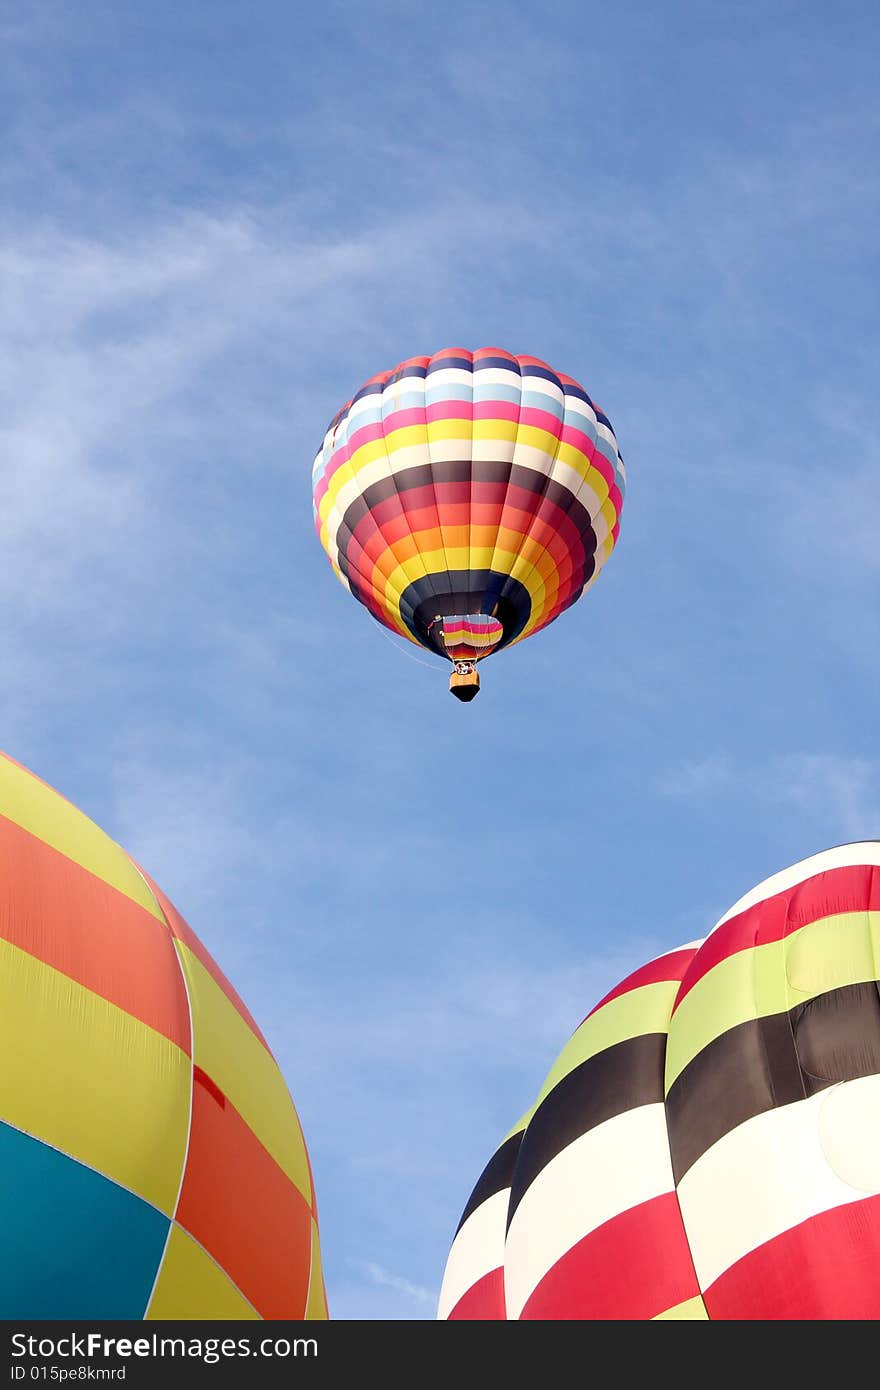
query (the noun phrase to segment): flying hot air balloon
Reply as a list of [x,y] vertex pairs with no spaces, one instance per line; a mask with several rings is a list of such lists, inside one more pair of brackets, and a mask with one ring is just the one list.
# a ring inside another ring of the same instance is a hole
[[207,950],[157,886],[122,849],[60,795],[10,759],[0,754],[0,1138],[0,1317],[8,1320],[319,1319],[327,1317],[312,1176],[299,1121],[280,1071],[254,1019]]
[[489,347],[472,352],[452,347],[428,357],[415,357],[369,379],[332,420],[312,469],[315,527],[339,579],[379,622],[396,634],[452,661],[451,692],[467,702],[479,692],[479,662],[547,626],[592,585],[617,541],[626,475],[608,417],[573,378],[560,374],[539,359]]
[[880,842],[865,842],[823,852],[765,881],[736,904],[705,939],[658,957],[613,989],[578,1027],[549,1073],[536,1102],[498,1148],[470,1197],[451,1248],[441,1292],[439,1317],[456,1319],[566,1319],[877,1320],[880,1307]]

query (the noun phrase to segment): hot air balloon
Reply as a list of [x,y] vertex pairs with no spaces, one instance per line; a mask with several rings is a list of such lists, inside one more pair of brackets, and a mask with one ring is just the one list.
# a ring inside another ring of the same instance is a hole
[[327,1317],[313,1182],[300,1124],[280,1072],[255,1021],[209,953],[162,892],[122,849],[64,798],[15,762],[0,754],[0,1038],[0,1170],[3,1174],[0,1227],[0,1318],[9,1319],[294,1319]]
[[450,690],[461,701],[472,700],[479,690],[478,662],[545,627],[592,586],[617,539],[626,475],[609,419],[574,379],[556,372],[541,360],[492,348],[469,351],[452,347],[428,357],[415,357],[369,379],[332,420],[312,469],[315,525],[338,579],[389,630],[453,662]]
[[496,1151],[470,1197],[452,1246],[441,1291],[439,1317],[462,1319],[877,1319],[880,1305],[880,842],[847,845],[814,856],[765,881],[736,904],[705,939],[656,958],[611,991],[580,1025],[555,1063],[535,1103]]

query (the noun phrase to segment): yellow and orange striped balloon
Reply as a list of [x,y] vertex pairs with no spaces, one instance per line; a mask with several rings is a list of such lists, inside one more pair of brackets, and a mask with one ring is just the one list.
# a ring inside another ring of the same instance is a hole
[[299,1319],[327,1317],[312,1177],[300,1125],[281,1073],[251,1015],[205,948],[160,890],[120,847],[64,798],[15,762],[0,754],[0,1044],[6,1063],[0,1071],[0,1150],[3,1259],[0,1263],[0,1317],[36,1319]]

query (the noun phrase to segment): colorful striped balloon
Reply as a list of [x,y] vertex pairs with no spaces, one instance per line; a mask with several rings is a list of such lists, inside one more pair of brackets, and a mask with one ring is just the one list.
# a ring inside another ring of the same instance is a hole
[[497,1150],[470,1197],[449,1255],[438,1316],[459,1319],[877,1319],[880,1307],[880,842],[847,845],[813,857],[767,880],[736,904],[704,940],[655,959],[611,991],[581,1024],[555,1063],[533,1107]]
[[[456,348],[409,360],[370,379],[332,420],[313,468],[313,497],[316,528],[338,578],[390,630],[441,655],[472,662],[539,631],[577,600],[595,580],[617,540],[626,475],[609,420],[578,383],[538,359],[488,347],[473,352]],[[497,619],[501,632],[491,645],[469,642],[460,629],[454,652],[443,638],[443,621],[451,617],[478,625],[486,617]]]
[[4,1061],[0,1074],[0,1169],[3,1173],[0,1317],[7,1319],[293,1319],[326,1317],[313,1183],[301,1129],[283,1078],[254,1020],[213,959],[161,891],[110,838],[66,800],[18,764],[0,754],[0,1036]]

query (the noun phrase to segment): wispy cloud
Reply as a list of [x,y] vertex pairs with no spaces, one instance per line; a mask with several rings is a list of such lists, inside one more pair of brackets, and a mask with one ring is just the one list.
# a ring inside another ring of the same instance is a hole
[[739,812],[745,814],[749,799],[763,808],[786,808],[811,826],[822,825],[833,837],[863,839],[880,833],[880,761],[829,753],[802,753],[778,754],[763,763],[740,760],[719,753],[686,765],[660,778],[659,789],[664,796],[706,804],[721,796],[734,795]]
[[419,1304],[436,1307],[438,1295],[436,1291],[428,1289],[401,1276],[391,1273],[375,1262],[350,1261],[351,1266],[360,1270],[370,1282],[381,1287],[389,1288],[404,1295]]
[[699,798],[714,794],[735,783],[738,776],[730,759],[722,754],[712,754],[703,759],[688,763],[661,776],[658,789],[665,795],[678,798]]

